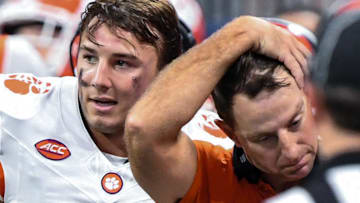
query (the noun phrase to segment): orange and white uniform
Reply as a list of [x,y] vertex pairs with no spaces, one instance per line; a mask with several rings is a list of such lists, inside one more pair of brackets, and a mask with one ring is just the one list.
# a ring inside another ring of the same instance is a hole
[[137,183],[132,174],[127,158],[105,154],[98,149],[85,127],[81,116],[78,101],[77,79],[73,77],[54,78],[50,77],[44,78],[37,78],[30,74],[14,74],[10,75],[0,75],[0,134],[0,160],[2,167],[0,171],[0,188],[1,196],[5,202],[134,202],[153,202]]
[[185,196],[182,198],[181,203],[193,202],[191,203],[215,202],[232,203],[236,202],[253,203],[258,203],[267,198],[272,197],[275,193],[271,186],[261,181],[256,184],[251,184],[244,178],[239,181],[233,171],[232,156],[232,152],[206,142],[198,141],[194,141],[197,149],[198,158],[197,169],[195,177],[191,187]]
[[232,149],[235,143],[218,127],[216,123],[221,120],[217,113],[203,108],[201,108],[195,115],[192,120],[182,127],[182,131],[191,138],[189,139],[195,140],[206,141],[213,144],[213,145],[217,145],[222,147],[226,149]]

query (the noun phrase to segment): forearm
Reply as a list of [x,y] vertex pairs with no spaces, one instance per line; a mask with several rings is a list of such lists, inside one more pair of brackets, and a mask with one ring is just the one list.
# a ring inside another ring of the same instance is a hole
[[[134,176],[140,185],[158,202],[172,202],[184,196],[192,184],[197,168],[197,153],[194,145],[188,137],[180,133],[181,127],[190,120],[205,100],[231,63],[240,55],[251,48],[250,37],[246,31],[241,18],[232,23],[239,23],[239,26],[228,27],[223,29],[204,42],[173,62],[161,73],[141,99],[135,104],[128,114],[125,127],[125,138],[127,143],[129,158]],[[228,46],[232,42],[237,46]]]

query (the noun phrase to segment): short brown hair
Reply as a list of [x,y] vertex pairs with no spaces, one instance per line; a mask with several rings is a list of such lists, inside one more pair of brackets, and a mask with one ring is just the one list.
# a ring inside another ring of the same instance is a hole
[[[120,28],[126,31],[134,34],[138,41],[150,44],[156,48],[159,54],[159,67],[160,69],[177,57],[181,52],[181,40],[178,25],[178,19],[174,8],[167,0],[97,0],[88,4],[85,11],[82,14],[82,18],[80,26],[80,37],[83,32],[87,32],[92,39],[95,31],[99,28],[99,26],[105,23],[116,36],[116,29]],[[98,21],[89,27],[89,23],[96,17]]]
[[212,93],[216,109],[220,117],[232,128],[234,128],[233,105],[233,99],[236,94],[242,94],[246,95],[250,98],[256,97],[261,91],[265,90],[272,91],[288,85],[283,79],[275,78],[274,75],[274,71],[278,68],[283,68],[287,70],[283,64],[278,61],[265,56],[250,52],[248,52],[239,57],[237,61],[231,66],[217,85]]

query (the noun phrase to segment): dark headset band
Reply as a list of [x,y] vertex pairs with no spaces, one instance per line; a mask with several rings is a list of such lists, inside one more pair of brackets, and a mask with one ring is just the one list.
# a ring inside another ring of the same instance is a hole
[[[72,52],[73,46],[75,42],[75,41],[80,34],[80,26],[79,26],[70,43],[69,52],[70,66],[73,74],[75,77],[75,65],[73,59],[73,54]],[[78,57],[77,55],[76,57]]]

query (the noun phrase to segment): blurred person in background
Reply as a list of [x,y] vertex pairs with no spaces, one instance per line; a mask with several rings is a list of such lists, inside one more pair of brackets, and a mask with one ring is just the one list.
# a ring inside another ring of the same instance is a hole
[[38,76],[61,76],[72,75],[68,59],[70,42],[78,27],[80,20],[80,15],[86,5],[90,0],[6,0],[0,7],[0,72],[5,73],[10,73],[23,72],[32,73]]
[[327,20],[323,30],[320,35],[320,41],[319,48],[315,56],[312,74],[312,81],[308,83],[311,94],[311,101],[316,107],[315,121],[322,139],[321,141],[320,156],[323,160],[319,168],[309,177],[309,181],[301,186],[293,188],[266,202],[272,203],[286,203],[290,202],[313,203],[354,203],[359,202],[360,196],[359,190],[360,186],[360,86],[359,78],[360,72],[359,65],[360,62],[358,54],[360,50],[360,1],[351,1],[350,3],[342,7]]
[[322,13],[321,9],[313,5],[308,5],[302,4],[298,3],[300,4],[291,4],[291,6],[285,6],[279,5],[279,7],[275,14],[276,17],[283,19],[296,23],[305,27],[314,33],[315,33],[318,26],[319,25],[322,14]]
[[204,40],[206,36],[206,32],[205,19],[202,8],[201,7],[197,0],[169,0],[174,6],[180,19],[182,19],[185,23],[191,30],[197,42],[198,43]]

